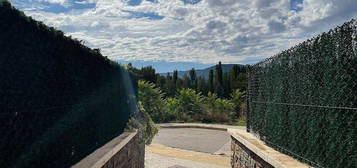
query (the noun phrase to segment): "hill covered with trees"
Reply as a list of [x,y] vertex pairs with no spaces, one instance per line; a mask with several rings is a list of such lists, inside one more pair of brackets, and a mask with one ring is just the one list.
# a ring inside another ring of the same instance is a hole
[[135,91],[130,90],[125,86],[134,84],[128,78],[126,70],[117,64],[102,56],[98,49],[91,49],[85,46],[78,40],[65,36],[63,32],[28,17],[22,12],[12,7],[8,1],[0,0],[0,130],[0,167],[69,167],[113,138],[122,133],[125,127],[131,112],[136,103],[133,99]]

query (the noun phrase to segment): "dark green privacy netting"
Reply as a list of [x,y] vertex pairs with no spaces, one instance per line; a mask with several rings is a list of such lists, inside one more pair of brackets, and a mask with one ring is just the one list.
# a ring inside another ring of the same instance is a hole
[[69,167],[76,163],[96,149],[122,133],[136,103],[135,99],[136,87],[128,76],[126,70],[102,56],[98,50],[93,50],[83,45],[77,40],[64,36],[63,32],[54,29],[32,19],[15,9],[6,1],[0,0],[0,168],[60,168]]
[[357,166],[357,59],[357,42],[356,19],[343,25],[304,42],[290,49],[256,64],[250,67],[249,74],[249,91],[248,130],[256,134],[269,145],[282,152],[292,156],[315,167],[342,168],[352,168]]

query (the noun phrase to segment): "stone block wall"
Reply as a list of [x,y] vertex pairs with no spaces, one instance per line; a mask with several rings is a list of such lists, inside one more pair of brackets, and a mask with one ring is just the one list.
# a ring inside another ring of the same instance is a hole
[[231,145],[231,149],[233,153],[231,158],[231,162],[232,168],[273,168],[273,166],[268,163],[261,158],[233,137],[232,138]]
[[135,132],[125,132],[95,151],[91,154],[73,166],[71,168],[144,168],[145,152],[145,144],[141,142],[140,144],[139,135]]
[[139,144],[138,136],[136,135],[133,139],[126,144],[119,152],[112,156],[112,158],[104,164],[102,168],[144,168],[145,151],[145,147],[144,143]]

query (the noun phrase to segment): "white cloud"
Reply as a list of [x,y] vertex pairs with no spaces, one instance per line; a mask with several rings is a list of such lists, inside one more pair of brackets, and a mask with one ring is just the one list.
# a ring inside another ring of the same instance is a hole
[[39,2],[45,2],[59,4],[64,5],[69,2],[66,0],[36,0]]
[[[149,2],[144,0],[139,6],[129,6],[125,1],[117,0],[91,0],[89,1],[73,1],[78,4],[96,3],[96,8],[71,10],[65,13],[57,14],[42,11],[41,9],[24,11],[29,15],[48,24],[63,30],[73,37],[83,40],[91,47],[102,49],[103,54],[113,59],[155,61],[159,60],[172,61],[183,61],[207,63],[215,63],[220,60],[226,63],[246,63],[252,60],[262,59],[294,45],[316,34],[334,27],[357,16],[357,0],[304,0],[301,11],[295,11],[291,9],[289,0],[204,0],[194,5],[190,4],[186,5],[180,0],[160,0],[156,3]],[[142,17],[132,17],[132,14],[124,11],[134,11],[144,13],[154,13],[166,17],[155,20]],[[66,4],[67,0],[45,0],[60,4]]]

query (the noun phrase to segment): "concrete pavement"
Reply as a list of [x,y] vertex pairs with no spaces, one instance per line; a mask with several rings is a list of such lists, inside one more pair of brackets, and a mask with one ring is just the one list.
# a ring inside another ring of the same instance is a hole
[[153,140],[152,144],[146,147],[146,153],[145,166],[148,168],[217,168],[230,167],[230,158],[231,154],[230,147],[230,135],[226,132],[227,128],[244,129],[246,127],[228,126],[224,125],[204,124],[189,123],[181,124],[174,124],[168,123],[168,124],[159,124],[160,130]]
[[158,133],[154,138],[152,143],[160,144],[165,145],[171,147],[182,149],[194,151],[208,153],[213,153],[221,149],[223,145],[224,145],[230,141],[230,135],[225,131],[221,131],[205,129],[191,128],[173,128],[175,129],[167,128],[161,128]]
[[168,147],[160,144],[152,144],[146,147],[146,153],[145,166],[148,168],[168,168],[175,167],[196,168],[224,168],[229,167],[230,157],[224,157],[216,155],[198,152],[191,151]]

